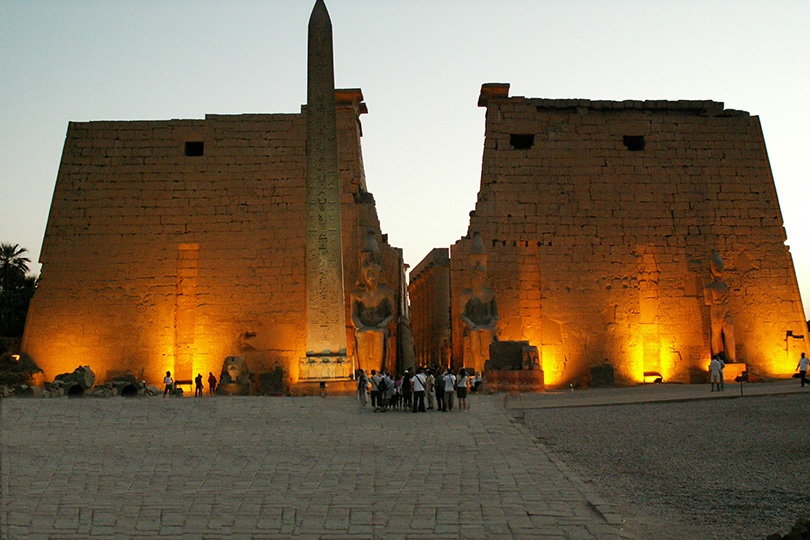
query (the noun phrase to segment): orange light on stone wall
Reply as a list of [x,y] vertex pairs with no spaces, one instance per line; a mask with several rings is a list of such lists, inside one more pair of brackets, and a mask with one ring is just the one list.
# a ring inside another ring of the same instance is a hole
[[541,360],[544,373],[545,384],[551,387],[563,384],[564,381],[563,376],[564,365],[562,359],[558,357],[554,348],[552,347],[543,347],[542,350]]
[[635,341],[630,345],[628,359],[628,367],[629,365],[628,373],[633,381],[637,383],[641,383],[645,382],[644,375],[644,344],[637,341]]

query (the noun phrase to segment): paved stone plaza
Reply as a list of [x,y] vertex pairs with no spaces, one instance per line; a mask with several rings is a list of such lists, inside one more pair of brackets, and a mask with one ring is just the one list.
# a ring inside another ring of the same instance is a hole
[[470,413],[372,413],[350,397],[280,398],[256,397],[235,398],[2,400],[2,537],[11,540],[102,538],[273,539],[282,538],[391,539],[510,538],[574,540],[627,538],[618,515],[560,462],[533,442],[532,436],[511,422],[504,410],[504,395],[473,396]]

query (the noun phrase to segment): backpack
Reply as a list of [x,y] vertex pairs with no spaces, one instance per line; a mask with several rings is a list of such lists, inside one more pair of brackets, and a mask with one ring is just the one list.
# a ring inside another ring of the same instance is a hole
[[387,381],[383,378],[381,378],[378,384],[378,388],[381,393],[386,393],[388,388]]

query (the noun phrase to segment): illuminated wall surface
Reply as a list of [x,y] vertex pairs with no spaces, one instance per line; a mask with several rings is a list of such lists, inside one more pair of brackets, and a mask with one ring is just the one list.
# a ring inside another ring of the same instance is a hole
[[[41,254],[41,279],[31,306],[23,346],[49,377],[89,364],[101,381],[123,369],[156,384],[168,369],[180,380],[211,372],[219,376],[224,358],[231,355],[245,356],[252,372],[268,371],[278,363],[293,383],[298,379],[298,363],[305,353],[305,205],[306,199],[305,110],[298,114],[209,115],[203,120],[70,123]],[[361,155],[359,115],[366,111],[359,91],[338,91],[338,137],[342,208],[344,279],[347,294],[358,285],[358,251],[370,228],[381,236],[373,197],[367,193]],[[403,301],[402,252],[382,241],[383,279]],[[353,354],[354,330],[347,327],[349,353]]]
[[435,248],[410,272],[409,289],[409,299],[411,303],[411,324],[414,340],[415,360],[418,365],[446,367],[450,366],[451,348],[450,324],[451,320],[450,291],[450,264],[448,248]]
[[[709,262],[713,249],[724,259],[735,328],[737,356],[752,372],[779,377],[794,372],[799,352],[809,348],[803,310],[759,120],[745,112],[726,110],[721,103],[706,101],[637,101],[617,102],[508,98],[508,85],[484,85],[480,104],[487,107],[481,186],[468,231],[479,231],[488,251],[490,283],[496,292],[500,317],[498,332],[500,340],[526,340],[539,349],[547,384],[558,385],[579,380],[592,364],[610,360],[619,378],[641,382],[645,371],[661,372],[665,380],[688,381],[707,368],[710,357],[709,308],[704,301],[704,286],[712,281]],[[451,247],[452,335],[454,364],[463,364],[463,330],[457,310],[459,292],[468,285],[470,235]]]

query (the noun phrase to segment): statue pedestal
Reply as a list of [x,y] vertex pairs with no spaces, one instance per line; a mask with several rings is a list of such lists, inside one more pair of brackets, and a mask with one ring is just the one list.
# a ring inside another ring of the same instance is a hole
[[318,355],[309,355],[300,361],[299,372],[299,381],[304,382],[306,381],[313,382],[345,380],[352,378],[354,373],[354,366],[353,359],[348,357],[344,354],[331,355],[323,354]]
[[747,364],[743,363],[726,363],[723,372],[723,376],[724,382],[729,382],[733,383],[738,376],[742,374],[742,372],[747,370]]
[[485,380],[484,384],[486,389],[493,392],[508,392],[535,393],[544,391],[544,372],[541,370],[487,370],[485,373]]
[[250,384],[232,383],[227,383],[223,384],[219,384],[216,391],[217,395],[230,396],[250,395]]

